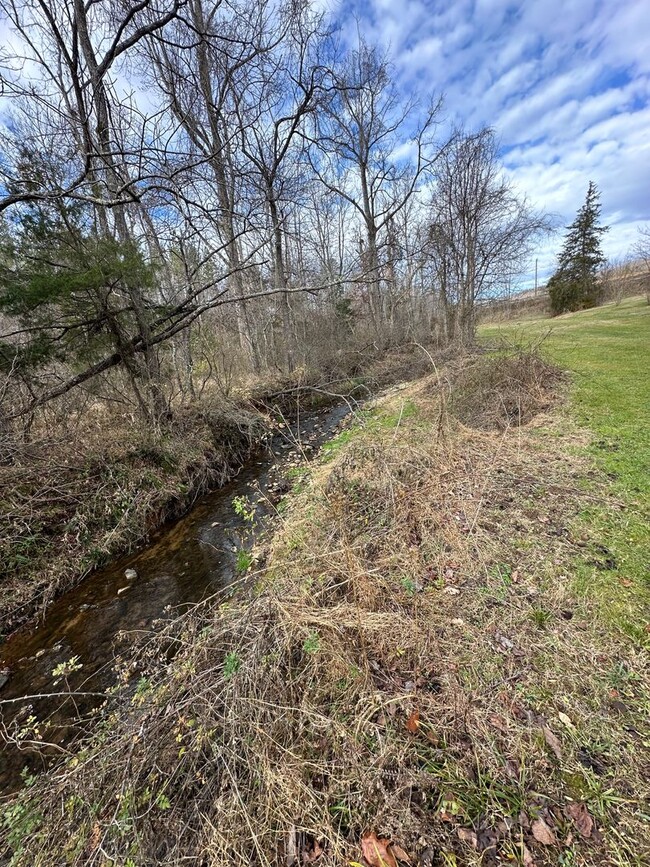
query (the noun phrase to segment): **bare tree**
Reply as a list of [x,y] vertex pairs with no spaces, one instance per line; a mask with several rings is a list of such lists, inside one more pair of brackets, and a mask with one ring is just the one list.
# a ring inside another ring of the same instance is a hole
[[275,46],[280,37],[273,30],[270,22],[273,12],[269,3],[263,2],[251,9],[250,4],[223,3],[218,0],[187,0],[187,18],[179,20],[143,43],[150,84],[162,92],[166,108],[186,137],[175,142],[176,161],[180,160],[182,170],[175,172],[174,196],[188,198],[188,187],[196,186],[191,205],[194,220],[200,222],[203,233],[209,233],[211,224],[222,244],[233,293],[238,298],[240,338],[246,341],[255,372],[259,372],[261,363],[246,295],[247,290],[242,267],[242,242],[251,218],[246,209],[245,168],[237,151],[239,135],[237,112],[238,90],[248,81],[248,69]]
[[435,273],[445,317],[446,339],[469,342],[474,338],[477,302],[497,294],[510,283],[529,254],[532,242],[541,233],[549,230],[548,220],[516,195],[501,168],[498,158],[498,147],[493,131],[484,129],[475,134],[467,134],[459,130],[435,167],[435,189],[433,197],[430,237]]
[[643,265],[645,270],[645,284],[646,298],[649,305],[650,303],[650,226],[645,226],[638,229],[638,237],[634,249],[635,254]]
[[617,306],[626,295],[632,294],[638,286],[638,267],[631,255],[615,259],[609,259],[601,269],[598,278],[600,286],[599,292],[603,300],[613,301]]
[[440,115],[441,101],[433,101],[418,125],[415,119],[417,104],[412,101],[404,102],[393,83],[393,74],[387,59],[360,38],[358,48],[347,55],[333,71],[334,88],[322,101],[321,110],[316,114],[310,154],[314,168],[325,187],[346,201],[357,213],[364,231],[360,252],[362,270],[367,274],[369,310],[377,336],[381,336],[382,324],[387,312],[381,284],[381,255],[386,252],[388,226],[417,192],[419,182],[438,157],[439,148],[433,146],[432,135]]
[[305,170],[308,164],[304,155],[304,139],[301,135],[307,116],[314,111],[327,74],[319,59],[319,51],[323,37],[320,16],[313,16],[306,7],[293,7],[277,23],[279,31],[275,49],[257,56],[253,75],[235,95],[239,124],[239,145],[250,166],[249,179],[255,186],[269,218],[271,235],[270,246],[274,288],[279,292],[285,350],[285,366],[290,371],[294,369],[297,344],[288,291],[290,283],[286,238],[291,229],[291,213],[295,213],[298,201],[305,190]]
[[[486,130],[474,136],[457,135],[451,145],[435,142],[441,108],[435,99],[425,109],[396,90],[389,60],[360,38],[358,48],[340,57],[322,17],[309,3],[287,0],[105,0],[101,3],[78,0],[0,0],[18,38],[0,54],[0,83],[12,102],[12,123],[1,130],[0,211],[10,210],[0,272],[0,309],[6,329],[0,340],[0,365],[13,382],[3,393],[17,395],[14,418],[82,386],[96,395],[127,384],[144,417],[158,425],[175,401],[196,396],[194,359],[200,357],[210,371],[258,373],[266,367],[290,370],[315,358],[326,367],[344,344],[384,347],[394,340],[423,340],[443,306],[444,336],[471,339],[476,303],[511,281],[531,239],[545,221],[517,199],[500,172],[493,136]],[[435,180],[434,204],[427,205],[421,190]]]

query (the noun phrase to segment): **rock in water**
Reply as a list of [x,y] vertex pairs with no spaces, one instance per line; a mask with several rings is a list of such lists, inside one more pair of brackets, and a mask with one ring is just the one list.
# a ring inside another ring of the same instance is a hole
[[129,569],[126,569],[124,574],[127,580],[133,580],[137,578],[138,576],[136,570],[132,568],[127,568]]

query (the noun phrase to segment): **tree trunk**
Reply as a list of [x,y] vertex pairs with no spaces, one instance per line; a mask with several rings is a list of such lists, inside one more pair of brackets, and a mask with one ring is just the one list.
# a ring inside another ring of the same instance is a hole
[[283,254],[283,232],[276,200],[273,194],[269,192],[268,200],[273,232],[273,252],[274,284],[276,289],[283,290],[279,293],[285,348],[285,359],[286,369],[291,373],[295,368],[295,336],[289,299],[288,286]]
[[[81,47],[89,72],[96,118],[96,152],[94,162],[99,158],[100,170],[111,198],[118,198],[123,182],[115,166],[111,136],[110,116],[108,98],[88,30],[87,8],[82,0],[74,0],[75,17]],[[149,420],[158,425],[169,411],[163,392],[160,369],[157,353],[152,343],[152,334],[146,311],[146,304],[140,289],[129,282],[126,286],[144,348],[145,368],[142,377],[145,381],[150,403]],[[112,208],[117,237],[125,245],[134,244],[126,220],[125,206],[120,204]],[[99,223],[107,227],[108,221],[105,216]]]
[[[213,93],[203,11],[201,0],[195,0],[193,7],[194,24],[200,37],[196,48],[198,65],[199,81],[208,118],[212,143],[212,155],[209,162],[215,178],[221,216],[219,222],[226,246],[226,253],[231,274],[230,281],[236,296],[241,299],[237,306],[238,319],[237,323],[240,345],[245,346],[249,354],[253,369],[256,374],[261,370],[260,356],[253,333],[242,277],[240,253],[235,229],[232,197],[230,193],[225,163],[226,155]],[[187,128],[188,118],[181,118]]]

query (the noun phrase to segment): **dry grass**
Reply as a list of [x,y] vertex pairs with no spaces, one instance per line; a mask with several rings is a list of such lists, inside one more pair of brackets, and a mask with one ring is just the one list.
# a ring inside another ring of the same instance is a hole
[[590,468],[572,456],[550,417],[538,417],[531,428],[492,432],[461,427],[441,409],[433,377],[394,391],[351,433],[342,434],[328,449],[325,464],[311,467],[275,540],[269,563],[248,597],[213,601],[168,624],[124,664],[123,680],[133,685],[108,699],[98,734],[62,766],[33,782],[5,813],[6,852],[16,865],[287,865],[361,862],[360,840],[371,829],[399,844],[412,862],[421,865],[641,865],[650,858],[645,827],[649,769],[642,720],[649,671],[638,647],[599,626],[586,599],[575,599],[569,572],[590,541],[574,537],[573,522],[586,497],[579,483]]
[[201,494],[224,483],[271,428],[278,413],[287,418],[319,405],[325,405],[343,397],[365,398],[388,381],[420,375],[429,363],[425,353],[410,347],[361,361],[358,353],[342,353],[330,370],[297,370],[292,374],[243,384],[228,397],[219,394],[213,382],[195,403],[177,408],[167,429],[156,431],[97,402],[90,410],[51,413],[36,425],[30,442],[5,439],[0,444],[0,633],[6,635],[37,614],[43,614],[51,601],[98,566],[142,543],[162,523],[185,512]]
[[554,403],[558,384],[563,378],[559,370],[551,364],[535,349],[504,349],[493,354],[473,357],[451,376],[452,382],[450,406],[452,412],[464,424],[487,430],[504,430],[514,425],[519,426],[526,424],[541,412],[546,410]]

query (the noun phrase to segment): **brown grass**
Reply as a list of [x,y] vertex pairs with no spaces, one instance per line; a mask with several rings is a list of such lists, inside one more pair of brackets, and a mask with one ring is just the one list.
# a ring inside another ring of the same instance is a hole
[[506,351],[502,350],[490,355],[480,355],[471,359],[452,375],[450,409],[457,418],[466,425],[486,430],[503,430],[513,425],[524,425],[555,402],[558,384],[563,378],[558,368],[550,363],[535,349],[518,349]]
[[[400,845],[413,865],[642,865],[650,856],[643,820],[649,767],[642,725],[647,666],[638,648],[594,621],[588,600],[575,598],[569,574],[586,541],[574,536],[574,521],[587,496],[578,484],[590,467],[571,456],[552,418],[539,416],[532,428],[498,433],[464,428],[441,412],[432,377],[392,392],[351,437],[342,435],[329,451],[331,462],[315,467],[276,538],[270,563],[247,598],[210,601],[168,624],[124,664],[123,680],[134,685],[107,700],[97,735],[63,765],[34,782],[5,814],[6,854],[13,853],[13,865],[280,865],[361,863],[361,839],[370,829]],[[576,810],[586,810],[594,828],[576,827]]]
[[89,409],[54,407],[34,426],[31,442],[5,438],[0,443],[0,632],[6,635],[36,615],[43,615],[51,601],[94,569],[141,544],[160,524],[185,512],[201,494],[222,485],[269,432],[278,413],[289,420],[299,412],[347,398],[365,399],[385,383],[422,374],[429,362],[425,354],[412,348],[395,350],[361,364],[358,353],[342,353],[328,370],[296,370],[293,374],[242,384],[227,398],[211,383],[198,401],[176,408],[170,424],[162,431],[152,430],[141,422],[97,402]]

